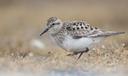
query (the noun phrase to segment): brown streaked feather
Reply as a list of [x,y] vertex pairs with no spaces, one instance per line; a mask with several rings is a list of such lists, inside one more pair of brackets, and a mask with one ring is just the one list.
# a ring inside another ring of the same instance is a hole
[[90,35],[94,34],[98,34],[96,33],[101,32],[98,28],[91,26],[87,23],[84,21],[74,21],[72,22],[68,23],[70,22],[65,22],[63,27],[64,27],[67,32],[67,34],[73,36],[75,38],[77,38]]
[[119,32],[107,31],[103,31],[99,29],[96,27],[91,26],[87,23],[84,21],[72,21],[74,22],[69,22],[65,23],[67,22],[64,23],[64,27],[67,32],[67,34],[71,36],[75,39],[78,39],[82,37],[88,37],[92,38],[101,37],[106,37],[114,35],[122,34],[125,32]]

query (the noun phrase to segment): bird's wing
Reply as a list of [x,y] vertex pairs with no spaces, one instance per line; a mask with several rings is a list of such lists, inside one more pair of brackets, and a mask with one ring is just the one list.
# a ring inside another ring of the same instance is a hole
[[78,39],[76,38],[87,37],[93,37],[98,36],[96,35],[102,33],[102,31],[96,27],[91,26],[87,23],[84,21],[74,21],[72,22],[65,22],[64,24],[64,28],[67,32],[67,34],[72,36],[73,38]]
[[95,38],[98,37],[107,37],[113,35],[121,34],[125,32],[117,32],[107,31],[103,31],[99,29],[96,27],[90,26],[87,22],[83,21],[74,21],[72,22],[65,22],[64,24],[64,28],[67,32],[67,34],[71,36],[75,39],[77,39],[83,37]]
[[94,38],[99,37],[107,37],[115,35],[124,34],[126,32],[121,32],[109,31],[102,31],[96,34],[89,35],[88,37]]

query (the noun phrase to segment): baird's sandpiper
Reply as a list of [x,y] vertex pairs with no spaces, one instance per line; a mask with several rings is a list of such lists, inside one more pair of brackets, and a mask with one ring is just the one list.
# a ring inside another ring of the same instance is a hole
[[103,39],[110,36],[115,35],[122,34],[125,32],[120,32],[108,31],[104,31],[100,29],[99,29],[96,27],[91,26],[85,21],[76,21],[62,22],[59,18],[55,17],[52,17],[48,19],[47,23],[47,27],[40,35],[40,36],[47,32],[49,33],[56,42],[58,45],[59,46],[65,50],[68,51],[72,52],[72,54],[67,54],[70,55],[75,55],[79,54],[78,59],[82,56],[82,54],[89,51],[89,49],[93,47],[93,45],[99,42]]

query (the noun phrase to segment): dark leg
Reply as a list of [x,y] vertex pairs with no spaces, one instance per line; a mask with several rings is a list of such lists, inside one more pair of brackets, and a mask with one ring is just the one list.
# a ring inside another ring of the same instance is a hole
[[83,55],[84,51],[82,51],[78,57],[77,60]]
[[84,53],[89,51],[89,49],[87,47],[85,51],[75,52],[71,53],[73,54],[69,54],[66,56],[72,56],[80,54],[78,57],[79,60],[80,58],[83,54]]
[[79,54],[81,52],[74,52],[71,54],[66,55],[68,56],[73,56]]
[[78,55],[78,59],[76,60],[80,59],[80,58],[83,54],[84,53],[89,51],[88,47],[85,51],[81,51],[79,57]]

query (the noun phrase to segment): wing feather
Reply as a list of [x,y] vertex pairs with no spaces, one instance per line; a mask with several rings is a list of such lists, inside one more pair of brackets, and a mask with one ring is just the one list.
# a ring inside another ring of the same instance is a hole
[[99,29],[96,27],[90,26],[87,22],[83,21],[75,21],[71,22],[66,22],[64,23],[64,27],[67,32],[67,34],[72,36],[74,39],[78,39],[82,37],[96,38],[97,37],[106,37],[114,35],[122,34],[125,32],[119,32],[107,31],[103,31]]

